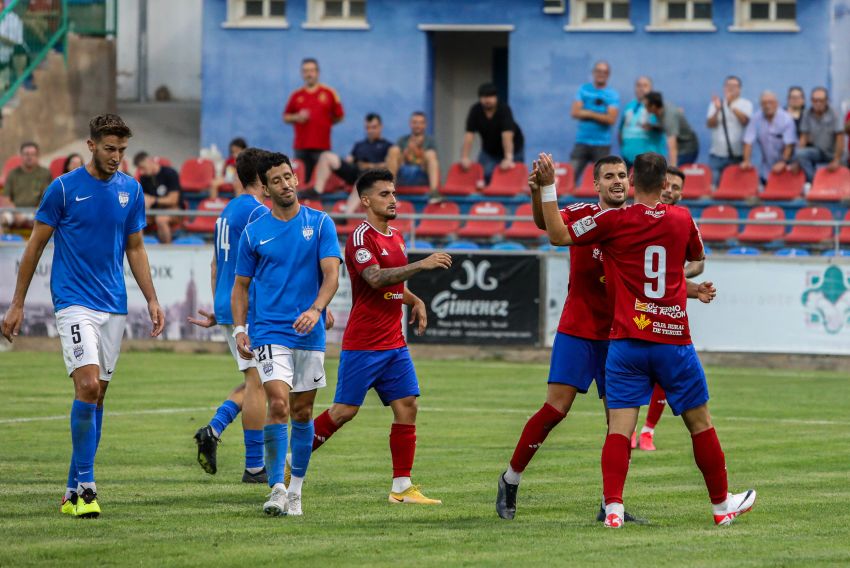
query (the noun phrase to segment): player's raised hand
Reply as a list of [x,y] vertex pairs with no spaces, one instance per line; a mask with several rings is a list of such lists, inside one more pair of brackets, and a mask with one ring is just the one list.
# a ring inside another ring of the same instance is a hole
[[537,161],[532,162],[532,169],[529,175],[528,179],[528,183],[531,193],[536,193],[540,191],[540,186],[537,179],[538,170]]
[[421,265],[424,270],[431,270],[439,268],[443,269],[447,269],[451,267],[452,261],[451,256],[446,253],[434,253],[421,261]]
[[410,314],[409,323],[412,325],[418,322],[417,326],[414,333],[419,336],[423,335],[427,327],[427,310],[423,300],[418,300],[410,307]]
[[318,310],[315,306],[311,306],[298,317],[293,324],[293,327],[297,333],[304,335],[309,334],[313,329],[319,319],[321,314],[321,310]]
[[541,187],[554,184],[555,182],[555,166],[551,154],[541,153],[537,164],[537,181]]
[[23,320],[23,307],[12,304],[8,309],[4,317],[2,324],[2,335],[11,343],[18,334]]
[[698,294],[698,299],[703,303],[709,304],[716,296],[717,292],[712,282],[707,281],[699,284],[697,292]]
[[148,303],[149,316],[153,325],[151,333],[151,337],[158,337],[164,329],[165,323],[165,315],[157,300],[153,300]]
[[326,309],[325,326],[325,330],[330,330],[334,327],[335,323],[335,319],[330,309]]
[[251,348],[250,337],[245,333],[239,333],[236,337],[236,342],[237,350],[241,358],[248,360],[254,359],[254,355]]
[[208,328],[212,327],[218,324],[214,314],[203,310],[198,309],[198,313],[205,317],[202,319],[191,317],[187,317],[188,322],[201,327]]

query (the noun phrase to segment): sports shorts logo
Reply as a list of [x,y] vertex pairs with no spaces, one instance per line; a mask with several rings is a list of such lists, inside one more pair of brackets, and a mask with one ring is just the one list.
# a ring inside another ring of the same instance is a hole
[[309,241],[312,237],[314,233],[314,228],[311,226],[304,226],[302,229],[302,234],[305,240]]
[[270,362],[264,362],[263,365],[263,371],[266,376],[271,376],[273,372],[274,368],[274,366],[273,362],[269,361]]
[[571,225],[573,232],[576,236],[580,236],[592,230],[597,227],[595,220],[592,216],[588,216],[575,222]]
[[355,253],[355,258],[358,263],[365,263],[372,259],[372,255],[371,252],[364,248],[359,248]]
[[637,316],[634,317],[633,320],[639,330],[643,330],[652,323],[650,319],[646,317],[646,315],[642,313],[639,317]]
[[119,204],[120,204],[122,208],[126,207],[129,201],[129,193],[127,192],[118,192],[118,196]]
[[74,346],[73,351],[74,357],[75,357],[78,362],[82,359],[84,352],[84,346],[82,345],[76,345],[78,346]]

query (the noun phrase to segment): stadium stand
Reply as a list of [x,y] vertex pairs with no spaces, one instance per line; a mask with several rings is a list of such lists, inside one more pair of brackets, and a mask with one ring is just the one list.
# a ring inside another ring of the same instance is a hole
[[591,163],[585,167],[582,175],[580,184],[575,189],[574,196],[584,198],[591,197],[597,197],[598,193],[594,185],[593,174],[593,164]]
[[745,170],[736,165],[730,165],[724,169],[717,188],[713,195],[713,199],[724,200],[743,200],[754,197],[758,194],[759,183],[758,170],[754,168]]
[[743,256],[757,256],[761,254],[761,253],[757,248],[742,246],[729,249],[727,252],[728,255]]
[[801,197],[803,192],[805,181],[805,174],[800,170],[796,174],[788,170],[778,173],[770,172],[764,190],[759,196],[762,200],[781,201],[789,201],[797,199]]
[[[766,243],[782,239],[786,229],[785,225],[746,225],[738,236],[739,241],[750,243]],[[768,221],[776,221],[785,220],[785,213],[781,208],[774,206],[760,206],[752,209],[747,218],[751,220]]]
[[[704,241],[715,242],[724,242],[736,238],[738,234],[738,225],[732,224],[701,224],[699,226],[702,237]],[[717,205],[708,207],[703,211],[700,221],[707,219],[714,219],[735,220],[739,219],[739,214],[736,208],[726,205]]]
[[838,201],[850,199],[850,171],[845,167],[841,167],[832,172],[825,168],[818,169],[813,180],[811,188],[807,196],[808,201]]
[[293,173],[295,173],[299,181],[299,185],[298,189],[302,191],[313,188],[314,183],[314,179],[306,180],[306,167],[303,161],[296,158],[291,159]]
[[[834,227],[826,226],[816,226],[794,225],[788,235],[784,237],[785,242],[791,244],[815,244],[831,240],[834,234]],[[806,207],[799,210],[795,217],[795,221],[835,221],[831,211],[824,207]]]
[[494,169],[490,183],[482,190],[482,194],[489,197],[493,196],[504,197],[513,197],[521,193],[528,193],[528,169],[524,163],[515,163],[512,169],[504,170],[500,167]]
[[[334,219],[335,225],[336,223],[337,232],[340,237],[349,235],[362,221],[362,219],[356,218],[351,218],[341,219]],[[345,213],[347,205],[346,200],[342,199],[337,201],[332,208],[331,213],[334,214],[338,214]],[[356,213],[363,213],[363,208],[359,203]]]
[[[544,232],[537,228],[533,221],[514,221],[511,225],[505,232],[506,238],[521,239],[535,239],[543,236]],[[529,203],[524,203],[515,210],[514,214],[518,216],[532,216],[532,205]]]
[[[189,219],[184,226],[185,230],[191,233],[199,233],[210,234],[214,233],[217,216],[198,216]],[[230,201],[228,199],[218,198],[216,199],[205,199],[198,203],[197,211],[206,211],[220,213]]]
[[573,193],[575,189],[575,176],[571,163],[555,162],[555,168],[556,182],[559,195],[568,195]]
[[685,190],[683,193],[683,199],[699,199],[705,197],[710,196],[711,192],[712,176],[711,169],[707,165],[695,163],[683,165],[681,169],[686,177]]
[[[402,235],[406,235],[410,233],[414,223],[413,219],[407,219],[397,218],[391,221],[390,225],[402,233]],[[415,213],[414,205],[408,201],[397,201],[396,206],[396,213],[399,215],[409,215]]]
[[[417,236],[426,237],[444,237],[457,232],[460,226],[460,221],[456,220],[428,219],[423,219],[416,228],[416,232]],[[430,204],[425,207],[422,214],[439,215],[460,215],[460,210],[458,204],[451,201],[444,201],[439,203]]]
[[[840,244],[850,244],[850,226],[846,226],[840,228],[838,239]],[[843,221],[850,222],[850,210],[848,210],[844,216]]]
[[414,186],[404,185],[396,185],[396,190],[399,195],[423,195],[428,194],[430,190],[429,186],[425,185],[418,185]]
[[505,241],[497,243],[492,246],[492,250],[507,251],[519,251],[526,250],[526,247],[522,243],[511,241]]
[[464,171],[459,162],[452,164],[447,174],[445,182],[439,192],[444,195],[461,196],[470,195],[476,192],[484,183],[484,174],[483,167],[475,161],[470,166],[468,170]]
[[452,241],[446,244],[443,248],[447,250],[478,250],[481,248],[479,244],[469,241],[457,240],[459,241]]
[[206,243],[201,237],[195,236],[183,236],[174,240],[172,244],[177,245],[202,245]]
[[204,158],[190,158],[183,163],[179,174],[179,178],[181,189],[185,192],[203,192],[209,190],[215,175],[215,169],[212,161]]
[[52,178],[56,178],[64,173],[64,164],[67,158],[66,156],[58,156],[51,161],[48,168],[50,172]]
[[470,219],[457,233],[458,237],[467,238],[488,238],[501,235],[505,232],[506,221],[485,220],[486,217],[498,216],[502,216],[506,215],[506,210],[504,205],[500,203],[492,201],[485,201],[476,204],[471,208],[469,214],[482,219]]
[[774,255],[777,256],[791,257],[810,256],[809,250],[798,248],[782,248],[775,251]]
[[6,160],[0,173],[0,188],[4,187],[6,178],[9,172],[21,164],[21,158],[19,154],[15,154]]

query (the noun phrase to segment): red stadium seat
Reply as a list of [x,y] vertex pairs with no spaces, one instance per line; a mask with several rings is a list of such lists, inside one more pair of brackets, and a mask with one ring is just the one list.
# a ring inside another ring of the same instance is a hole
[[299,200],[301,205],[304,206],[309,207],[318,211],[323,211],[323,206],[322,201],[313,199],[306,199],[302,200]]
[[686,176],[683,193],[683,199],[697,199],[711,195],[712,174],[711,170],[707,165],[695,163],[696,164],[688,164],[684,165],[680,168]]
[[486,238],[503,234],[505,230],[506,222],[500,220],[496,221],[488,220],[483,220],[487,217],[506,215],[505,206],[497,202],[484,201],[475,204],[470,210],[469,214],[483,219],[470,219],[458,232],[458,237],[465,238]]
[[[831,240],[834,234],[834,228],[829,226],[814,226],[794,225],[789,233],[784,239],[786,243],[803,244],[812,244],[821,242]],[[799,210],[795,217],[795,221],[834,221],[834,218],[830,210],[824,207],[807,207]]]
[[58,177],[64,173],[64,166],[67,156],[59,156],[50,161],[49,170],[52,178],[54,179]]
[[17,167],[21,164],[21,158],[19,154],[16,154],[7,159],[0,173],[0,188],[5,185],[5,180],[9,172]]
[[[314,184],[314,179],[310,180],[306,179],[306,166],[302,160],[295,158],[296,159],[291,159],[292,169],[298,178],[299,183],[298,190],[301,191],[312,188]],[[315,167],[313,172],[315,175]]]
[[[721,242],[733,239],[738,235],[738,225],[734,224],[704,224],[700,223],[699,227],[701,235],[704,241],[715,242]],[[710,219],[739,220],[739,214],[735,207],[725,205],[707,207],[703,212],[700,221]]]
[[[513,239],[535,239],[544,235],[544,232],[539,229],[533,221],[514,221],[505,233],[505,237]],[[517,216],[532,216],[532,205],[529,203],[524,203],[517,208],[514,214]]]
[[523,163],[515,163],[514,167],[509,170],[504,170],[498,166],[493,170],[490,184],[483,189],[482,193],[486,196],[492,196],[511,197],[523,193],[529,193],[528,182],[528,167]]
[[484,175],[483,168],[478,162],[473,162],[470,166],[468,170],[464,171],[459,163],[453,163],[447,174],[446,180],[439,192],[444,195],[469,195],[475,193],[478,189],[484,185]]
[[779,174],[771,172],[768,177],[764,191],[758,196],[763,200],[791,201],[798,198],[802,195],[805,182],[805,173],[801,170],[794,174],[790,170],[786,170]]
[[184,162],[180,170],[179,179],[182,190],[186,192],[200,192],[207,191],[210,187],[215,176],[215,170],[213,162],[211,160],[200,158],[190,158]]
[[168,158],[160,156],[155,156],[154,155],[153,160],[161,166],[172,167],[173,169],[173,164],[171,160]]
[[416,186],[396,186],[396,190],[399,195],[424,195],[430,193],[430,187],[427,185],[420,185]]
[[[782,239],[786,230],[786,226],[782,225],[746,225],[743,231],[738,235],[738,239],[745,242],[756,243],[765,243]],[[769,221],[770,220],[782,221],[786,218],[784,212],[781,208],[774,206],[760,206],[752,209],[748,216],[749,220]]]
[[759,182],[758,170],[755,168],[744,170],[737,165],[730,165],[724,169],[720,181],[716,190],[713,195],[713,199],[742,200],[756,196],[758,192]]
[[[416,235],[423,237],[442,237],[458,232],[460,221],[456,220],[430,219],[426,218],[421,220],[416,228]],[[423,211],[423,214],[430,215],[459,215],[460,211],[457,203],[446,201],[438,203],[434,203],[427,205]]]
[[837,201],[850,199],[850,171],[845,167],[841,167],[832,173],[825,168],[821,168],[817,170],[810,190],[806,198],[811,201]]
[[[210,234],[214,232],[217,216],[199,216],[190,219],[184,226],[184,229],[189,232],[198,233],[208,233]],[[220,199],[204,199],[199,202],[197,209],[199,211],[213,211],[219,213],[225,208],[230,200],[218,198]]]
[[[839,240],[841,244],[850,244],[850,226],[841,227],[839,234]],[[842,220],[846,222],[850,222],[850,211],[849,209]]]
[[[413,219],[405,219],[397,218],[389,224],[404,235],[409,234],[413,225]],[[396,206],[396,213],[399,215],[409,215],[415,213],[415,209],[412,203],[408,201],[397,201]]]
[[585,168],[579,185],[575,189],[574,196],[579,197],[587,198],[590,197],[598,198],[598,193],[594,185],[593,172],[593,164],[588,164]]
[[[338,235],[348,235],[363,222],[361,218],[348,218],[346,219],[334,219],[336,226]],[[332,209],[332,213],[344,213],[346,208],[347,200],[341,199],[335,203]],[[362,205],[358,204],[358,207],[354,213],[363,213],[364,211]]]
[[563,195],[572,194],[575,189],[575,174],[570,163],[555,162],[555,170],[557,190],[559,195]]
[[14,203],[12,202],[10,198],[4,195],[0,194],[0,208],[10,207],[8,208],[14,207]]

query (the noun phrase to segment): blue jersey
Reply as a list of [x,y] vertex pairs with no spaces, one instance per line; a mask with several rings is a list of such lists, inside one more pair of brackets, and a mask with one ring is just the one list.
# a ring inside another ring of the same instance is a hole
[[233,324],[231,308],[231,294],[235,278],[235,274],[239,241],[246,226],[264,214],[268,213],[268,209],[253,196],[246,193],[232,200],[224,209],[216,222],[214,235],[216,266],[214,309],[217,322],[221,324]]
[[98,311],[119,314],[127,314],[127,300],[123,263],[128,236],[142,230],[146,225],[144,196],[139,183],[131,177],[119,171],[104,182],[91,176],[83,166],[54,180],[48,187],[34,219],[54,228],[54,251],[51,273],[51,289],[54,308],[58,311],[69,306],[82,306]]
[[252,345],[281,345],[293,349],[325,351],[324,315],[309,334],[299,335],[293,327],[295,320],[313,304],[322,282],[321,260],[325,258],[341,258],[335,225],[327,214],[301,205],[298,215],[287,222],[278,219],[272,214],[264,215],[247,226],[240,239],[236,275],[252,278],[253,287],[254,317],[249,331]]
[[[591,83],[584,83],[576,94],[573,100],[582,102],[582,108],[596,113],[607,114],[609,107],[619,107],[620,101],[618,92],[611,88],[597,88]],[[608,146],[612,144],[611,126],[591,120],[583,119],[579,121],[576,142],[588,145]]]

